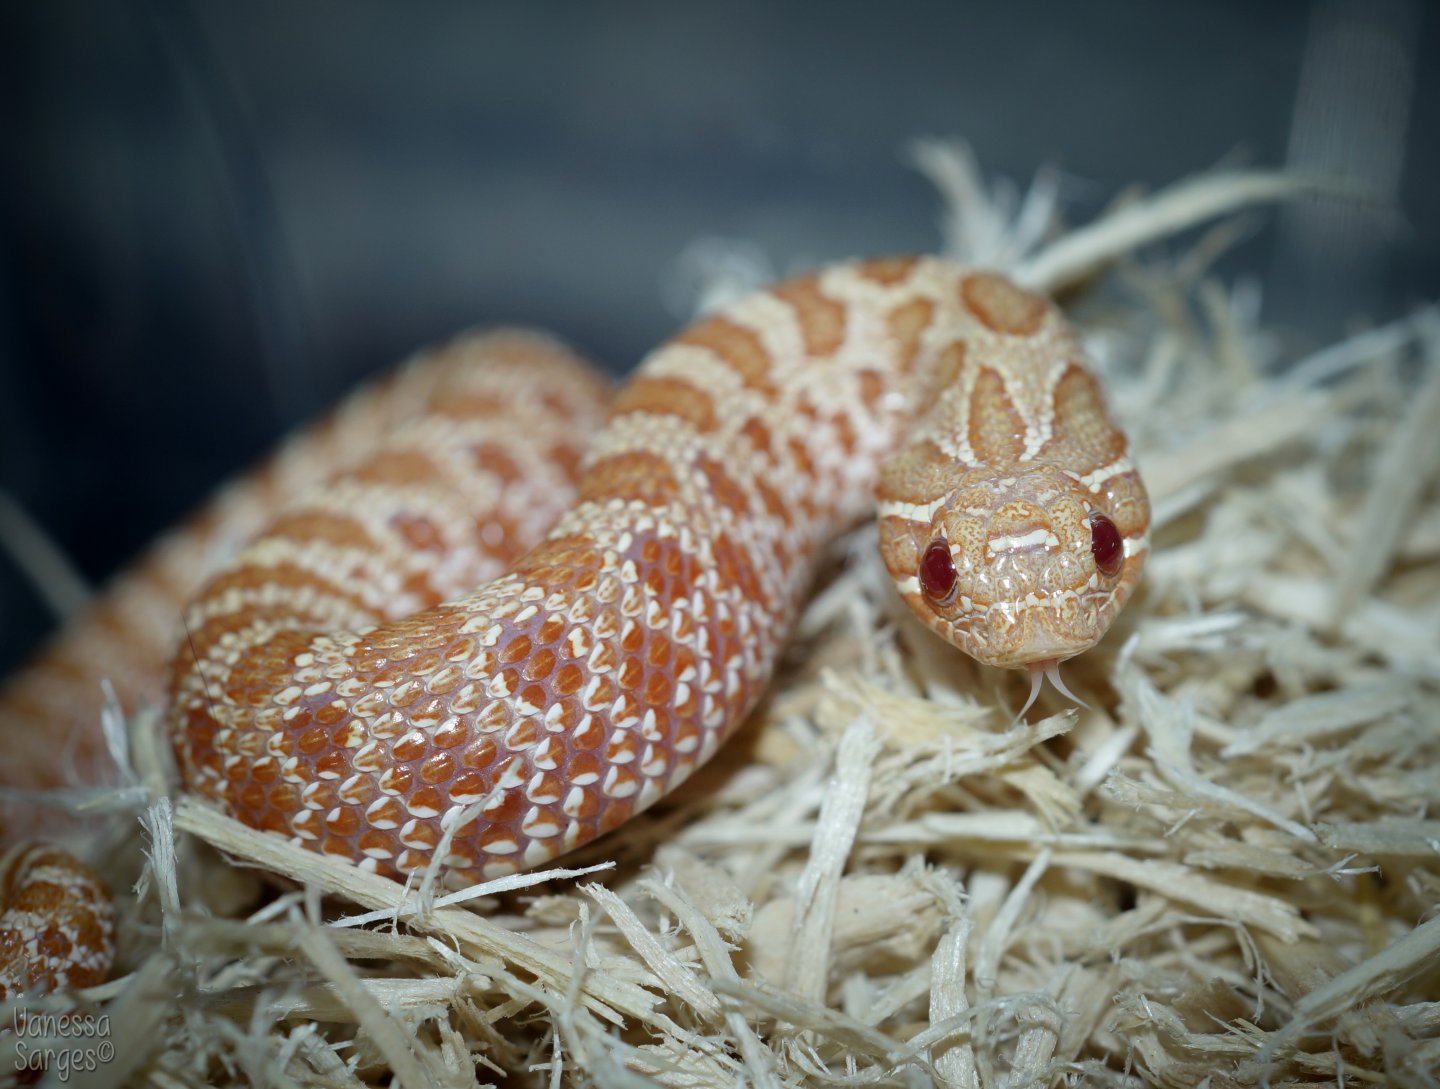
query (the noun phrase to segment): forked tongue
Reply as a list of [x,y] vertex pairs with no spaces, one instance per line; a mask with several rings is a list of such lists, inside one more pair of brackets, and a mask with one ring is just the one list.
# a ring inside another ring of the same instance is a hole
[[1048,679],[1056,690],[1074,703],[1088,710],[1089,706],[1065,686],[1059,671],[1060,659],[1047,659],[1028,663],[1027,667],[1030,672],[1031,686],[1028,698],[1016,717],[1022,718],[1037,699],[1044,680]]

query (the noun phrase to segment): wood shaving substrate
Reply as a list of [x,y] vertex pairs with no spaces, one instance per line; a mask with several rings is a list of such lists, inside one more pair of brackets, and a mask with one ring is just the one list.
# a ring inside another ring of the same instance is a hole
[[[577,1086],[1292,1086],[1440,1086],[1440,602],[1440,315],[1426,310],[1297,360],[1255,323],[1255,289],[1226,289],[1207,275],[1214,234],[1171,261],[1122,261],[1077,310],[1157,504],[1157,527],[1142,590],[1100,647],[1064,667],[1083,709],[1051,694],[1016,722],[1026,678],[973,665],[912,622],[885,579],[868,525],[838,543],[770,696],[739,735],[676,796],[547,873],[513,878],[455,896],[420,882],[409,889],[257,834],[165,789],[155,715],[131,722],[131,760],[151,800],[140,823],[116,819],[99,863],[123,900],[119,977],[97,990],[28,1007],[104,1011],[117,1054],[95,1071],[72,1070],[70,1085]],[[947,189],[955,221],[993,221],[1017,202]]]

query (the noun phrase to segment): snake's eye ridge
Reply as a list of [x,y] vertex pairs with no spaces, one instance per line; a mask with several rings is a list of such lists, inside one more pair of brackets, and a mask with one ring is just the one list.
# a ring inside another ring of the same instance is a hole
[[957,581],[957,574],[948,543],[942,539],[937,539],[929,544],[921,559],[918,575],[922,590],[926,597],[937,604],[947,605],[953,600]]
[[1111,576],[1117,575],[1124,563],[1124,542],[1119,530],[1111,519],[1100,513],[1092,513],[1090,517],[1091,527],[1091,549],[1097,567],[1104,575]]

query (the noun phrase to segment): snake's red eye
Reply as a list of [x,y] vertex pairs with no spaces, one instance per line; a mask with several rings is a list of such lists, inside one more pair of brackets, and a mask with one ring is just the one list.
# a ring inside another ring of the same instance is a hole
[[948,604],[953,597],[957,581],[957,574],[948,544],[943,538],[930,543],[921,559],[918,575],[922,590],[927,597],[939,604]]
[[1124,542],[1119,530],[1109,518],[1099,513],[1092,513],[1090,519],[1092,536],[1091,549],[1098,569],[1107,576],[1112,576],[1120,572],[1124,559]]

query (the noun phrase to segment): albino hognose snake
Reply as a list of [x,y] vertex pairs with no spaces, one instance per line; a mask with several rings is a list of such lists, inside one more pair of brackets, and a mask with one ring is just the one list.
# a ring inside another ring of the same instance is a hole
[[[534,868],[613,828],[683,782],[747,715],[768,681],[827,539],[878,508],[883,559],[904,600],[935,632],[986,664],[1030,668],[1034,683],[1099,640],[1136,585],[1147,550],[1148,499],[1071,328],[1052,304],[996,275],[921,257],[839,265],[775,287],[690,327],[651,355],[616,398],[600,431],[605,385],[583,362],[541,335],[512,332],[467,338],[418,361],[214,507],[131,580],[153,602],[183,594],[198,542],[252,535],[269,496],[291,477],[318,481],[338,463],[342,474],[300,496],[214,575],[185,613],[191,637],[173,655],[167,713],[184,785],[246,823],[394,876],[422,871],[462,812],[473,818],[447,842],[444,868],[464,880]],[[21,989],[94,984],[104,977],[111,923],[97,880],[56,852],[30,847],[0,866],[0,1000]],[[56,678],[100,658],[95,625],[13,684],[0,706],[0,737],[43,736],[44,722],[77,713],[48,694]],[[173,612],[134,639],[137,655],[172,635]],[[382,431],[380,446],[361,454],[355,446]]]

